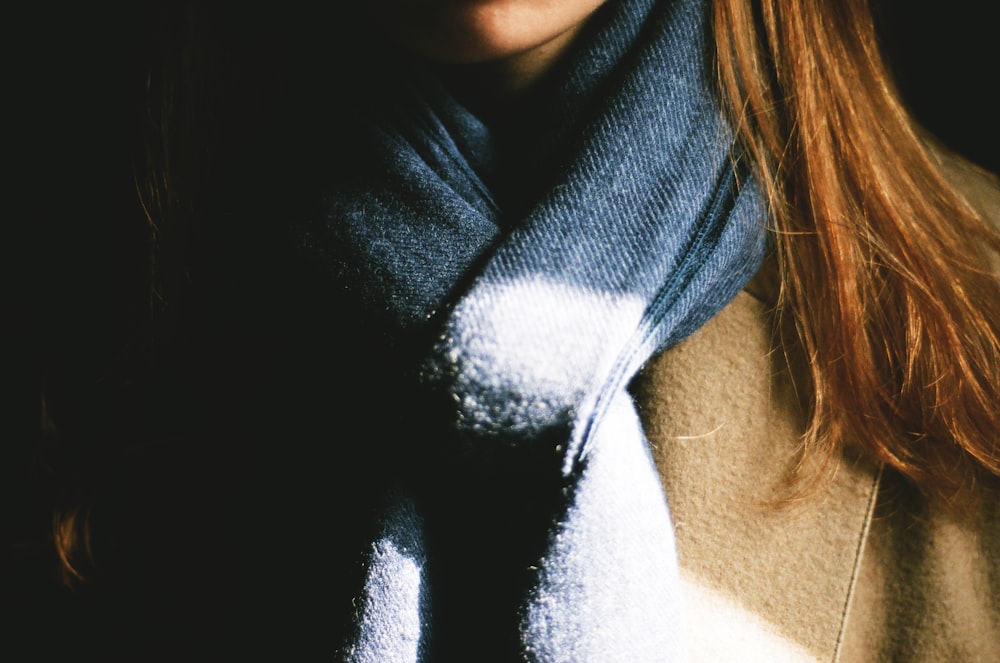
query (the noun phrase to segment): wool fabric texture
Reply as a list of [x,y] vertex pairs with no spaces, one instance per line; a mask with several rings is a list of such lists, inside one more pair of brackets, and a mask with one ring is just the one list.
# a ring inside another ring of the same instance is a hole
[[675,661],[684,659],[677,566],[669,508],[627,387],[650,357],[689,335],[728,303],[758,269],[766,248],[763,197],[740,157],[711,87],[707,3],[701,0],[612,0],[598,11],[567,57],[504,121],[485,121],[449,92],[448,76],[433,67],[403,65],[392,90],[357,117],[360,149],[326,196],[324,222],[305,235],[309,249],[322,253],[335,280],[356,304],[343,318],[367,334],[392,367],[379,378],[382,397],[402,404],[405,424],[367,425],[372,435],[356,442],[385,450],[372,461],[387,466],[370,487],[371,539],[359,553],[364,578],[353,597],[354,620],[339,655],[355,662],[469,660],[608,661]]

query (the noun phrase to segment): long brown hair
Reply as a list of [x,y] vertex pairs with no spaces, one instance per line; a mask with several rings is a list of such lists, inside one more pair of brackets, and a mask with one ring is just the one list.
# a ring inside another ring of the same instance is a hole
[[1000,286],[995,259],[1000,252],[998,232],[948,185],[927,134],[911,119],[894,88],[878,46],[873,16],[867,0],[715,0],[714,17],[719,81],[732,109],[737,130],[757,164],[770,201],[780,282],[778,311],[785,324],[784,347],[796,347],[809,364],[806,384],[800,384],[810,422],[804,437],[806,453],[828,460],[846,443],[853,442],[928,489],[949,496],[979,473],[1000,474]]
[[[205,91],[211,81],[204,69],[212,59],[206,52],[213,44],[211,37],[198,32],[209,30],[193,2],[153,3],[139,7],[122,22],[142,37],[128,44],[129,71],[117,73],[118,92],[130,111],[121,130],[127,144],[122,160],[130,163],[129,202],[120,214],[138,240],[110,242],[116,251],[136,253],[135,262],[141,263],[128,294],[128,311],[115,311],[115,323],[128,326],[130,333],[112,359],[95,363],[66,394],[43,381],[40,390],[40,453],[52,490],[52,538],[63,584],[69,586],[94,577],[95,559],[94,532],[95,513],[102,513],[101,489],[113,480],[107,475],[123,472],[117,467],[128,448],[149,445],[148,415],[128,414],[126,410],[145,410],[153,371],[175,358],[165,359],[163,349],[175,345],[180,311],[190,298],[195,227],[194,212],[212,160],[210,135],[215,128],[211,109],[196,106],[215,99]],[[101,412],[84,421],[65,422],[75,400],[110,407],[114,413]]]

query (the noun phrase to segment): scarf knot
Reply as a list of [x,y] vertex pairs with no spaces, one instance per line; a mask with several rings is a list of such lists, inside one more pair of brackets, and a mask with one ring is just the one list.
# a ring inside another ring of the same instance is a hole
[[[679,589],[669,512],[627,386],[649,357],[682,340],[731,300],[758,268],[766,248],[764,199],[736,149],[711,85],[706,3],[701,0],[613,0],[600,9],[570,55],[519,113],[518,139],[506,144],[432,76],[420,75],[399,92],[399,106],[371,121],[371,140],[352,174],[329,192],[325,225],[311,236],[312,247],[332,257],[336,272],[360,302],[351,317],[374,331],[416,377],[413,387],[432,407],[416,411],[405,443],[439,460],[432,476],[393,475],[366,560],[368,577],[345,656],[354,661],[480,660],[495,647],[508,660],[675,660],[679,653]],[[557,457],[561,473],[538,472],[537,457]]]

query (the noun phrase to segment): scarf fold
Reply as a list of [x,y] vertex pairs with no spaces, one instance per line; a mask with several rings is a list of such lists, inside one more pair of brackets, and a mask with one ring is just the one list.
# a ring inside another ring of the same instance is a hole
[[729,302],[758,268],[765,250],[764,200],[748,171],[734,155],[732,135],[712,94],[706,4],[701,0],[612,0],[596,14],[578,44],[519,113],[516,136],[486,123],[463,107],[433,75],[415,74],[394,95],[393,107],[365,117],[368,134],[350,174],[329,190],[323,227],[307,236],[310,247],[325,254],[340,284],[357,297],[350,324],[364,326],[391,358],[387,392],[407,402],[408,420],[386,438],[366,441],[384,448],[386,469],[369,545],[362,553],[365,579],[356,596],[354,629],[340,652],[346,660],[362,662],[460,660],[671,661],[684,659],[677,564],[667,503],[627,386],[648,358],[683,339]]

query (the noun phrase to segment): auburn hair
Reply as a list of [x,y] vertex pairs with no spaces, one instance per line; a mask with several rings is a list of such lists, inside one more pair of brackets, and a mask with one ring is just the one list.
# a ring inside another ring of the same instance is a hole
[[777,306],[785,349],[794,346],[807,365],[805,383],[796,386],[805,403],[809,422],[804,438],[804,452],[827,462],[846,444],[856,444],[928,490],[947,497],[970,485],[977,474],[1000,475],[1000,284],[998,232],[947,183],[929,137],[905,110],[879,50],[874,19],[867,0],[714,0],[713,15],[719,81],[738,134],[755,161],[770,204],[780,285]]

